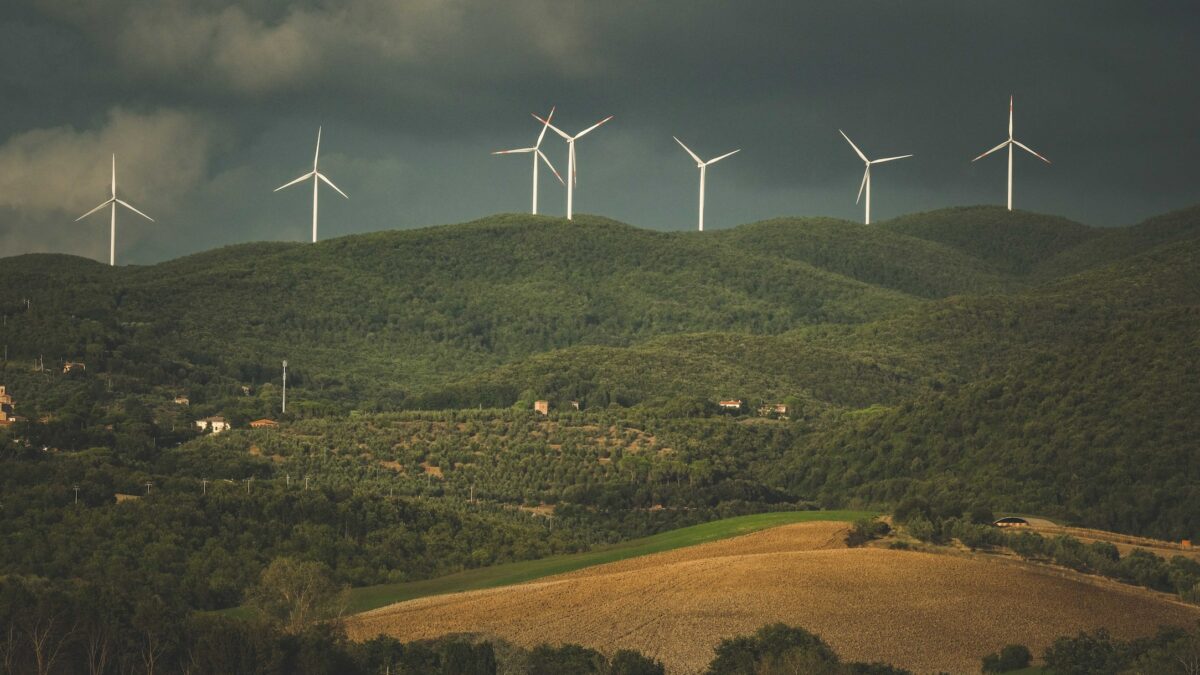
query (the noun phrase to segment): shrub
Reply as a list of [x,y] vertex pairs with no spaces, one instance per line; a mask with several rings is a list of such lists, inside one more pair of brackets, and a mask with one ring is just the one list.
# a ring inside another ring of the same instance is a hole
[[906,526],[909,533],[915,538],[922,541],[932,542],[936,540],[938,531],[930,521],[920,515],[909,519]]
[[982,672],[987,673],[1002,673],[1027,668],[1031,662],[1032,654],[1026,646],[1018,644],[1005,645],[998,653],[993,653],[984,657],[982,661]]
[[872,540],[885,536],[891,532],[891,528],[886,522],[868,519],[860,519],[854,523],[852,527],[847,534],[846,541],[847,546],[854,547],[860,546]]
[[638,652],[630,650],[619,650],[612,656],[607,675],[664,675],[665,671],[664,665],[660,662],[652,659]]
[[527,662],[526,671],[529,675],[558,675],[569,673],[584,675],[603,672],[607,662],[604,656],[597,651],[577,645],[570,644],[557,647],[543,644],[532,649]]
[[1058,675],[1099,675],[1119,672],[1128,665],[1122,644],[1114,640],[1105,629],[1100,629],[1093,633],[1081,633],[1074,637],[1063,637],[1056,640],[1043,654],[1046,667]]

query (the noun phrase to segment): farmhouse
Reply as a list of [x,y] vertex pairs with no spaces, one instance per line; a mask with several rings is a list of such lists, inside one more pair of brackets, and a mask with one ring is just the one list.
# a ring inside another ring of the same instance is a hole
[[267,428],[273,428],[278,427],[278,422],[273,420],[264,418],[250,422],[249,426],[254,429]]
[[759,407],[758,411],[760,416],[766,417],[771,415],[786,416],[789,410],[787,405],[782,403],[765,403]]
[[7,392],[5,385],[0,385],[0,426],[7,426],[12,424],[16,419],[14,413],[14,403],[12,397]]
[[86,370],[86,364],[83,362],[77,362],[69,361],[64,363],[62,371],[65,374],[73,372]]
[[547,400],[539,400],[534,402],[534,411],[543,415],[548,415],[549,405]]
[[740,399],[732,399],[730,400],[721,400],[718,404],[720,408],[725,410],[740,411],[743,407],[743,401]]
[[220,416],[213,416],[198,420],[194,423],[202,432],[208,430],[215,434],[222,432],[231,428],[231,426],[225,418]]
[[190,401],[188,397],[183,395],[179,395],[174,398],[174,404],[186,406],[190,404]]

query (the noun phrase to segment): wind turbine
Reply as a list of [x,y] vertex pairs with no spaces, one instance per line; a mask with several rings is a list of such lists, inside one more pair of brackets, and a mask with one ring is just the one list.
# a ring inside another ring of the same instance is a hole
[[856,204],[862,199],[864,190],[866,195],[865,204],[865,224],[870,224],[871,183],[871,166],[877,164],[905,158],[912,157],[912,154],[885,158],[874,160],[869,160],[865,155],[849,138],[843,131],[839,129],[839,134],[840,132],[857,154],[865,163],[865,170],[859,193],[856,199]]
[[740,148],[704,162],[678,138],[673,136],[674,140],[695,160],[700,171],[699,206],[699,210],[698,223],[700,232],[704,230],[705,179],[706,171],[707,166],[715,163],[740,151]]
[[573,188],[577,180],[576,162],[575,141],[612,119],[611,115],[573,136],[567,134],[551,124],[549,120],[545,120],[534,114],[533,116],[559,135],[568,142],[568,167],[569,179],[567,183],[567,220],[573,220]]
[[279,191],[311,178],[313,179],[313,204],[312,227],[312,241],[316,244],[318,228],[318,194],[319,182],[323,181],[345,198],[350,198],[334,184],[323,174],[319,172],[318,167],[321,133],[321,127],[319,127],[314,160],[313,170],[277,188],[275,192]]
[[128,203],[116,197],[116,193],[115,153],[112,158],[111,196],[108,200],[76,219],[78,222],[107,206],[111,206],[110,223],[110,266],[115,266],[115,250],[116,208],[118,204],[153,222],[154,220]]
[[975,158],[972,162],[976,161],[998,150],[1007,146],[1008,150],[1007,203],[1007,210],[1012,211],[1013,177],[1013,145],[1019,147],[1050,165],[1050,161],[1030,148],[1013,138],[1013,97],[1010,95],[1010,113],[1008,130],[1009,134],[1008,139],[997,146]]
[[537,215],[538,199],[538,159],[542,159],[562,184],[566,184],[555,168],[542,151],[540,147],[555,110],[553,107],[544,124],[534,147],[492,152],[493,155],[532,153],[533,170],[532,187],[532,214]]

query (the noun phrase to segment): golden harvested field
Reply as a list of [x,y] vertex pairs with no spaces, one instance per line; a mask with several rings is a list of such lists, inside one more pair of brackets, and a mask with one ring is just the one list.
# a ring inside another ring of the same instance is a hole
[[578,643],[607,652],[630,647],[664,661],[670,673],[692,673],[704,669],[722,637],[749,633],[765,623],[781,621],[819,633],[846,659],[888,662],[917,671],[978,672],[981,656],[1008,643],[1025,643],[1037,654],[1057,636],[1104,626],[1121,638],[1151,633],[1160,622],[1188,625],[1200,619],[1200,609],[1172,600],[1167,596],[1077,574],[999,558],[870,548],[846,549],[842,542],[846,524],[815,522],[783,526],[736,538],[599,566],[522,585],[412,600],[351,617],[347,627],[352,638],[367,639],[383,632],[406,641],[462,632],[492,635],[526,646],[542,643]]

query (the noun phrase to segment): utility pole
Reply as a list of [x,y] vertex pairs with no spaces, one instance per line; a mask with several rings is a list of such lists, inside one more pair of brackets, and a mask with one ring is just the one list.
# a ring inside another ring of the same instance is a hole
[[78,503],[79,489],[80,489],[78,485],[74,485],[73,487],[74,493],[74,503],[77,507]]
[[285,474],[286,478],[286,486],[290,488],[290,472],[289,472]]
[[309,477],[306,475],[304,479],[304,489],[306,492],[309,488]]
[[473,482],[470,488],[470,495],[469,502],[473,504],[474,504],[475,501],[474,496],[475,486]]
[[244,481],[246,485],[246,492],[249,496],[250,492],[251,482],[253,478],[254,477],[251,477],[244,480]]
[[288,365],[287,360],[282,360],[282,407],[281,414],[286,415],[286,404],[287,400],[286,396],[287,390],[287,367]]
[[146,491],[146,495],[149,495],[154,482],[148,481],[145,483]]
[[202,494],[206,496],[206,491],[208,480],[209,479],[203,478],[202,479]]

